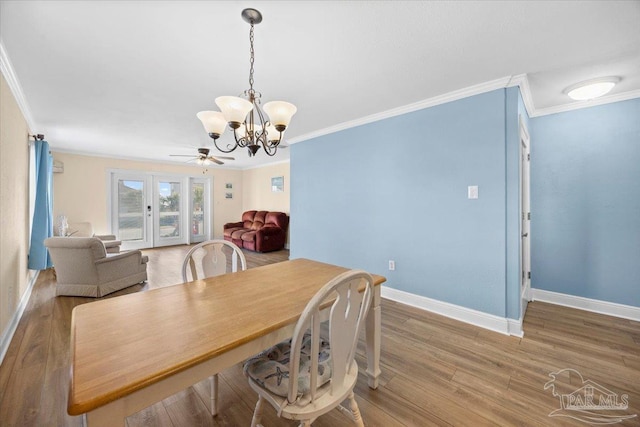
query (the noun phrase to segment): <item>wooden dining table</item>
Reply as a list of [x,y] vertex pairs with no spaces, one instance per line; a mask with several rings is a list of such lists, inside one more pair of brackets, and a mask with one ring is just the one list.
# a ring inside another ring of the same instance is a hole
[[[125,418],[210,376],[230,367],[291,336],[297,320],[308,302],[322,286],[347,268],[306,259],[295,259],[248,270],[94,302],[75,307],[72,314],[71,331],[71,372],[68,405],[69,415],[86,414],[86,424],[91,427],[125,425]],[[380,286],[386,279],[375,274],[372,304],[365,323],[368,385],[375,390],[381,372],[379,367],[381,318],[380,299]]]

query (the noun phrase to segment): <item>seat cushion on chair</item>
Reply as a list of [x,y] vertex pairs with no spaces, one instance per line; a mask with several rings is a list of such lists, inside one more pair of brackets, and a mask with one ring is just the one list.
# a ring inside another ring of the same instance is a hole
[[[245,362],[244,367],[244,373],[263,388],[274,394],[287,398],[289,386],[289,366],[291,346],[291,339],[279,343]],[[303,344],[301,348],[301,357],[298,381],[298,395],[304,395],[310,391],[310,379],[309,375],[311,367],[310,357],[311,343],[311,335],[307,332],[303,338]],[[331,377],[331,352],[329,343],[321,338],[319,348],[318,381],[317,388],[327,383]]]

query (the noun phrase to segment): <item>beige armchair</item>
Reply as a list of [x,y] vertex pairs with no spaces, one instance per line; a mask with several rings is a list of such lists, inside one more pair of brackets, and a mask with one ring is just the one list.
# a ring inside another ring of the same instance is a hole
[[139,250],[107,255],[103,242],[98,237],[52,237],[45,240],[44,244],[48,249],[56,270],[57,280],[56,295],[91,297],[100,297],[147,280],[147,275],[146,267],[149,257],[143,256]]
[[111,234],[107,235],[95,235],[91,222],[77,222],[68,224],[68,237],[96,237],[103,241],[107,253],[111,254],[120,252],[121,241],[116,239],[116,236]]

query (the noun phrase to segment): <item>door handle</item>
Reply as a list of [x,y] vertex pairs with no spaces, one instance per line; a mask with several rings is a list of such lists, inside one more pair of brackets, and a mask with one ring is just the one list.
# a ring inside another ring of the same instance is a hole
[[528,237],[528,233],[525,233],[520,236],[522,237],[525,238],[523,237]]

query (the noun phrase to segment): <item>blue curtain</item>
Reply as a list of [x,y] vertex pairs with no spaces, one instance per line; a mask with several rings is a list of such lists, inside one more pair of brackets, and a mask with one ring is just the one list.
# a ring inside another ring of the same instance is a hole
[[53,199],[52,172],[53,160],[49,150],[49,144],[45,141],[35,141],[36,190],[35,207],[29,255],[28,268],[34,270],[42,270],[51,267],[52,263],[47,249],[44,245],[44,240],[49,237],[53,236]]

